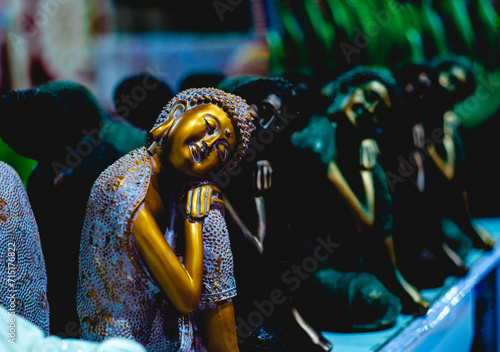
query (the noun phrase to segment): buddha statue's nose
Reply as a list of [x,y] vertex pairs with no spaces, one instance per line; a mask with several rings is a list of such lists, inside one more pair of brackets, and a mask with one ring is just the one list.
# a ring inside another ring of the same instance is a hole
[[367,103],[366,108],[367,111],[372,114],[374,113],[377,106],[379,102],[378,100],[370,104],[371,103]]
[[209,154],[209,153],[211,146],[212,143],[210,143],[210,145],[206,142],[204,140],[200,140],[199,145],[200,151],[204,154],[206,155]]

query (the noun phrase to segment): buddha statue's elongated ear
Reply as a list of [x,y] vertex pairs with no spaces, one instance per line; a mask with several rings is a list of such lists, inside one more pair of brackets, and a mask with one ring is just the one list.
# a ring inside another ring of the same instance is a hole
[[161,146],[163,140],[170,129],[175,120],[181,116],[186,110],[188,106],[188,102],[185,100],[178,100],[169,111],[162,111],[155,125],[150,132],[150,140],[155,141]]
[[160,146],[162,141],[172,125],[173,121],[173,119],[167,119],[164,123],[154,128],[150,131],[150,135],[152,140],[157,142]]

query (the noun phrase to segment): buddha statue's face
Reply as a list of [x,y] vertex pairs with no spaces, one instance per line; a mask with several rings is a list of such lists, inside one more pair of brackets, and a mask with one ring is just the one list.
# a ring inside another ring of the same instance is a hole
[[443,87],[449,92],[452,93],[456,91],[460,87],[466,85],[467,76],[465,70],[457,65],[453,65],[449,70],[443,70],[439,72],[439,84]]
[[410,104],[417,104],[422,102],[426,98],[432,86],[431,78],[429,76],[426,72],[421,72],[415,77],[409,78],[402,86],[402,91],[403,101]]
[[378,113],[391,107],[391,101],[387,89],[383,84],[376,80],[365,83],[357,87],[343,100],[341,109],[347,118],[355,127],[368,128],[376,128],[379,118]]
[[276,114],[282,112],[282,103],[281,99],[274,94],[268,94],[265,98],[258,102],[250,105],[252,114],[256,119],[257,124],[260,128],[265,129],[269,128],[272,123],[276,123]]
[[187,175],[198,178],[206,178],[209,174],[220,171],[236,150],[237,145],[236,134],[231,120],[224,110],[213,104],[202,104],[187,110],[187,102],[182,100],[174,105],[169,118],[171,125],[166,135],[165,148],[167,160],[175,169]]

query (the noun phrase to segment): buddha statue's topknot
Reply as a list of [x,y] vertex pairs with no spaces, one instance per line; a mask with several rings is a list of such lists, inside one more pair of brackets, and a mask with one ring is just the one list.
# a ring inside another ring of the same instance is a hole
[[251,134],[254,130],[253,118],[250,112],[250,108],[246,101],[240,97],[215,88],[191,88],[181,92],[171,99],[167,105],[163,108],[152,129],[153,130],[158,126],[164,123],[167,119],[173,106],[180,100],[186,100],[188,104],[187,110],[199,105],[208,103],[216,105],[226,112],[232,121],[238,136],[238,142],[239,146],[234,157],[236,160],[240,160],[244,155],[249,145]]

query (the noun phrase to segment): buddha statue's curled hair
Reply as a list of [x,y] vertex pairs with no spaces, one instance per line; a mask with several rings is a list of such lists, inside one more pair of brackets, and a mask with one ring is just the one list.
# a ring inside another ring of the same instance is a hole
[[250,112],[250,108],[246,101],[240,97],[215,88],[191,88],[178,93],[175,97],[170,100],[168,104],[164,106],[152,129],[153,130],[167,120],[172,109],[178,101],[183,100],[187,101],[188,105],[187,109],[203,104],[212,104],[216,105],[226,112],[232,121],[238,136],[237,140],[239,145],[236,151],[234,158],[238,162],[244,155],[249,146],[251,134],[254,130],[253,118]]

